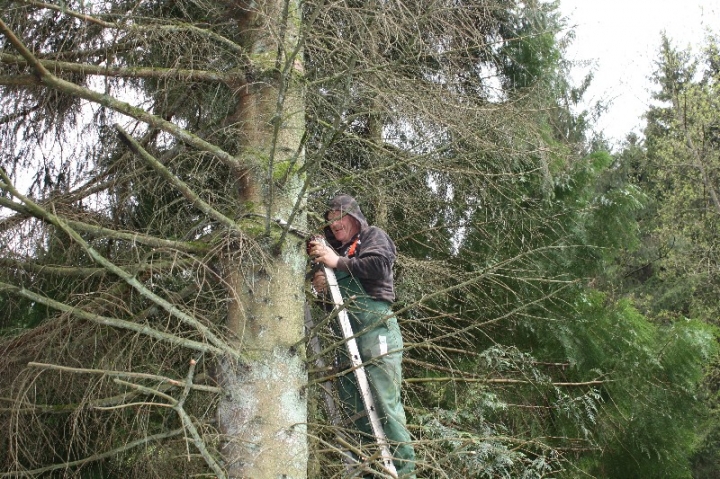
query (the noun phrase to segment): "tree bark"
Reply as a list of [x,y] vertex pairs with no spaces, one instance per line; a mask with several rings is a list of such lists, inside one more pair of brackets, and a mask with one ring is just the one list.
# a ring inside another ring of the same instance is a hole
[[238,107],[228,122],[236,128],[244,146],[242,157],[254,157],[251,164],[261,163],[262,167],[237,171],[238,197],[241,213],[265,216],[268,220],[259,229],[262,243],[267,245],[262,258],[242,250],[242,244],[228,256],[224,266],[229,296],[227,327],[235,337],[243,359],[238,362],[226,360],[219,365],[218,374],[224,390],[217,412],[218,423],[225,440],[223,447],[228,477],[261,479],[306,478],[308,453],[306,429],[307,415],[306,394],[307,376],[304,351],[295,345],[302,344],[305,258],[300,239],[288,237],[278,246],[276,231],[270,229],[270,218],[288,218],[295,204],[302,199],[302,178],[292,172],[302,163],[301,144],[304,127],[304,111],[303,96],[296,78],[301,72],[297,48],[298,5],[271,0],[259,10],[247,13],[248,51],[253,52],[252,64],[266,79],[241,87]]

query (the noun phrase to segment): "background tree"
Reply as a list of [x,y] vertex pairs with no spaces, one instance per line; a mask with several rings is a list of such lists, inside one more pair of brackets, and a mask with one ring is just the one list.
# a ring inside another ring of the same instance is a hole
[[[690,318],[716,326],[718,282],[717,271],[717,221],[719,212],[717,194],[718,155],[713,133],[717,122],[717,39],[710,35],[704,48],[697,52],[675,48],[670,39],[663,35],[654,76],[655,104],[645,113],[648,121],[644,143],[632,137],[622,153],[622,166],[627,179],[648,193],[648,208],[639,216],[643,246],[636,252],[625,257],[615,285],[617,293],[627,295],[639,309],[657,324],[675,325]],[[717,470],[716,423],[715,419],[697,427],[700,438],[695,461],[694,477],[711,477]],[[716,365],[708,366],[703,397],[711,409],[716,409]]]

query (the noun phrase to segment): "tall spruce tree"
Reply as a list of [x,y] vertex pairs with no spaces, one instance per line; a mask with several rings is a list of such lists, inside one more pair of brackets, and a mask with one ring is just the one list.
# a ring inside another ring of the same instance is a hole
[[[270,219],[289,218],[302,202],[304,114],[299,4],[278,2],[247,5],[218,2],[169,2],[53,3],[3,2],[1,23],[3,66],[3,168],[2,177],[7,273],[2,282],[8,327],[31,326],[40,307],[47,317],[36,327],[5,342],[3,396],[13,398],[3,418],[4,429],[18,431],[3,445],[4,469],[8,475],[38,475],[58,470],[79,475],[158,477],[212,473],[219,477],[306,477],[306,373],[302,349],[304,256],[299,238],[287,234]],[[303,227],[303,218],[297,214],[293,225]]]

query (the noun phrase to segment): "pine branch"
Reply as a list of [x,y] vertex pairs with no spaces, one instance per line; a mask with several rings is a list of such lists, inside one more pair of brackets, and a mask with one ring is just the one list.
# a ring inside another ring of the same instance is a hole
[[720,214],[720,196],[705,166],[706,154],[695,146],[687,121],[687,113],[681,111],[681,107],[677,95],[673,95],[673,109],[676,116],[676,120],[681,127],[682,132],[684,136],[685,144],[689,151],[693,159],[693,163],[699,172],[702,178],[702,182],[709,194],[713,205],[715,209],[715,214]]
[[193,328],[205,337],[219,349],[223,350],[232,357],[237,358],[239,354],[235,349],[214,334],[211,330],[196,319],[161,297],[151,291],[133,276],[107,259],[92,247],[73,229],[64,220],[42,208],[31,200],[18,192],[12,184],[4,171],[0,170],[0,188],[4,189],[22,201],[31,212],[63,230],[72,239],[83,248],[90,258],[126,282],[143,296]]
[[[77,266],[51,265],[39,263],[32,261],[13,259],[0,257],[0,266],[7,268],[21,269],[21,270],[38,274],[57,276],[89,278],[108,274],[108,271],[104,268],[81,267]],[[183,260],[161,261],[149,263],[126,264],[119,266],[129,273],[134,274],[143,273],[153,271],[155,272],[176,267],[183,267],[191,265],[194,261],[192,258]]]
[[545,384],[551,385],[555,387],[577,387],[600,386],[606,383],[606,381],[597,380],[582,382],[557,382],[543,383],[539,381],[520,380],[505,378],[497,378],[493,379],[485,378],[470,378],[453,376],[450,377],[416,378],[406,378],[402,381],[409,383],[424,383],[447,382],[479,383],[482,384],[528,384],[532,385]]
[[150,154],[130,135],[118,124],[114,126],[119,133],[121,138],[130,149],[138,156],[144,160],[157,172],[179,191],[180,191],[187,200],[205,214],[213,218],[221,224],[225,225],[230,230],[244,237],[242,229],[235,221],[216,210],[209,204],[203,200],[184,182],[166,168],[163,164]]
[[[155,329],[149,326],[128,321],[117,318],[108,317],[85,311],[77,307],[71,306],[35,293],[25,288],[12,285],[0,281],[0,291],[21,296],[54,309],[100,325],[121,329],[133,331],[161,341],[205,353],[220,355],[227,354],[229,348],[220,348],[204,343],[187,339]],[[237,356],[238,352],[232,355]]]
[[[134,391],[130,391],[125,393],[113,396],[90,400],[79,403],[59,404],[22,404],[4,408],[0,407],[0,413],[7,412],[15,414],[39,412],[45,414],[66,414],[76,412],[79,408],[105,410],[119,406],[129,404],[127,401],[138,396],[140,392]],[[210,388],[207,392],[221,392],[220,388],[213,388],[212,386],[196,385],[194,389]],[[163,392],[176,387],[168,384],[158,386],[158,389]],[[0,398],[0,402],[7,402],[15,405],[17,400],[13,398]]]
[[64,5],[56,5],[43,2],[27,1],[21,0],[17,3],[22,3],[31,6],[53,10],[58,12],[78,19],[90,23],[107,28],[117,28],[117,24],[105,21],[99,18],[67,9]]
[[35,87],[42,84],[37,77],[38,76],[25,74],[23,75],[0,75],[0,86],[29,87]]
[[[486,278],[493,275],[495,271],[508,266],[519,261],[525,257],[547,251],[562,249],[568,249],[572,246],[548,246],[522,252],[511,258],[506,259],[497,263],[474,275],[468,279],[444,288],[425,294],[418,300],[405,306],[394,313],[395,315],[399,315],[433,299],[445,296],[452,292],[474,285]],[[568,284],[564,281],[549,280],[545,278],[539,278],[543,281],[549,281]],[[495,323],[498,319],[489,321]],[[530,305],[524,305],[523,309]]]
[[172,249],[189,253],[207,253],[211,246],[197,241],[188,242],[166,239],[135,232],[114,230],[103,226],[95,225],[73,220],[66,220],[67,224],[74,229],[90,234],[96,237],[109,238],[127,241],[131,243],[143,244],[155,248],[163,248]]
[[222,392],[222,388],[191,383],[188,385],[187,380],[183,381],[174,379],[164,376],[146,373],[139,373],[123,371],[100,369],[76,368],[52,364],[31,362],[27,365],[31,367],[83,374],[97,374],[120,378],[142,379],[146,379],[160,382],[162,384],[167,384],[174,387],[180,387],[209,392],[218,393]]
[[0,33],[4,34],[12,44],[28,62],[35,72],[40,81],[46,86],[109,108],[117,112],[146,123],[151,127],[167,132],[178,139],[202,151],[208,152],[235,171],[249,168],[255,165],[241,165],[238,158],[226,152],[221,148],[202,139],[196,135],[182,128],[171,122],[149,113],[144,109],[132,106],[128,103],[120,101],[109,95],[98,93],[89,89],[64,80],[54,75],[45,67],[0,18]]
[[[242,54],[246,53],[244,48],[231,40],[210,30],[204,29],[188,23],[177,23],[171,24],[153,23],[147,24],[137,23],[137,18],[133,18],[133,23],[129,24],[125,23],[125,18],[121,18],[116,22],[110,22],[96,16],[87,15],[79,12],[68,9],[65,5],[56,5],[44,2],[20,0],[20,2],[32,6],[56,11],[87,22],[111,29],[120,29],[141,32],[154,32],[160,30],[177,31],[182,32],[189,31],[204,36],[224,45],[236,52]],[[114,15],[103,15],[110,18]]]
[[[66,219],[67,225],[74,229],[91,235],[97,237],[108,238],[125,241],[135,244],[141,244],[155,248],[166,248],[191,253],[205,253],[210,249],[208,245],[198,242],[188,242],[169,240],[135,232],[113,230],[102,226],[87,223],[79,221]],[[33,210],[21,204],[16,203],[6,198],[0,196],[0,205],[13,210],[22,215],[34,217],[44,221],[48,222],[46,218],[33,212]],[[9,221],[9,218],[1,221]]]
[[191,389],[192,380],[197,362],[191,359],[189,370],[185,381],[186,385],[181,395],[180,399],[176,399],[156,389],[116,379],[115,381],[124,385],[131,387],[149,395],[156,395],[165,398],[168,402],[167,404],[157,403],[153,403],[154,406],[167,407],[171,407],[179,416],[187,432],[189,432],[195,446],[205,460],[207,464],[215,473],[218,479],[224,479],[227,477],[222,467],[209,452],[202,437],[197,430],[190,416],[185,410],[183,406]]
[[[241,84],[246,82],[245,75],[237,72],[225,73],[210,71],[152,67],[112,67],[51,60],[39,60],[37,62],[49,71],[65,73],[76,73],[84,75],[93,75],[109,77],[132,78],[150,78],[161,79],[168,78],[195,81]],[[16,56],[0,52],[0,63],[11,65],[24,68],[31,64],[22,56]],[[29,75],[22,75],[17,77],[16,85],[34,84],[28,79]],[[5,77],[8,82],[13,81],[14,76]],[[4,77],[0,77],[1,84]]]

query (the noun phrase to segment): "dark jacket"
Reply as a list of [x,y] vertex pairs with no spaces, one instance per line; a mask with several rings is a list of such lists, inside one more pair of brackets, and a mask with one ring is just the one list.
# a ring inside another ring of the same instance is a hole
[[[341,257],[337,266],[336,270],[347,272],[360,281],[367,294],[375,300],[391,302],[395,301],[394,281],[392,267],[397,255],[395,245],[389,236],[380,228],[373,226],[369,226],[356,201],[348,195],[341,195],[330,201],[325,217],[331,211],[342,211],[357,219],[361,227],[360,233],[346,245],[338,245],[329,227],[325,229],[326,236]],[[351,248],[354,243],[355,247]]]

